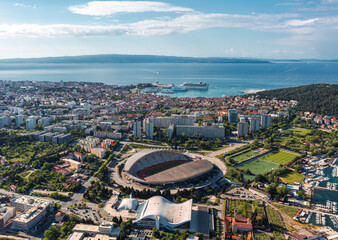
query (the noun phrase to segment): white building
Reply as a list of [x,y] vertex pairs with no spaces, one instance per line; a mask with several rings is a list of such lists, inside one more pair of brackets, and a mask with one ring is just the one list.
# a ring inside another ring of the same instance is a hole
[[141,139],[142,137],[142,126],[141,121],[137,120],[136,119],[133,123],[133,125],[134,137],[139,138]]
[[45,126],[49,126],[51,121],[51,118],[49,117],[45,117],[41,118],[41,124]]
[[242,122],[242,121],[238,123],[238,137],[242,137],[247,135],[248,133],[248,122]]
[[176,134],[179,135],[185,134],[187,136],[194,136],[201,135],[206,138],[219,138],[224,139],[225,137],[225,132],[224,127],[204,126],[191,126],[183,125],[179,125],[175,127],[176,131]]
[[256,116],[251,116],[253,117],[249,118],[250,124],[250,131],[259,131],[260,127],[260,118]]
[[9,126],[10,122],[10,116],[8,115],[2,115],[4,116],[0,116],[0,127],[2,128],[8,126]]
[[29,117],[26,121],[26,129],[34,129],[34,128],[36,124],[36,118],[34,117]]
[[15,213],[15,208],[13,207],[5,206],[1,206],[0,209],[0,226],[4,226],[8,221],[10,218],[14,217]]
[[269,128],[271,125],[271,116],[269,115],[262,115],[261,118],[261,124],[262,128]]
[[24,122],[24,115],[16,115],[15,118],[15,122],[16,126],[21,126]]
[[238,111],[235,109],[229,109],[228,112],[228,119],[229,123],[237,123],[238,121]]

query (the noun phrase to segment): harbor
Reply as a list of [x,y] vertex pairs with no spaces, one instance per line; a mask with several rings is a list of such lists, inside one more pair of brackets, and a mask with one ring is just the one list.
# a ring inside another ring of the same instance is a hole
[[146,93],[163,94],[170,94],[178,92],[185,92],[189,90],[208,90],[209,86],[209,84],[204,82],[200,82],[196,83],[192,82],[186,82],[180,85],[176,85],[172,83],[166,83],[154,82],[151,87],[146,88],[142,90],[142,93]]

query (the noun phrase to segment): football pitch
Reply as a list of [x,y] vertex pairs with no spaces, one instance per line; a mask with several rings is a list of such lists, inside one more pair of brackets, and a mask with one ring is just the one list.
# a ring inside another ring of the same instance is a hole
[[238,163],[248,159],[252,157],[257,156],[259,153],[255,151],[251,150],[250,151],[243,153],[234,157],[230,157],[235,161],[238,162]]
[[178,161],[170,161],[172,162],[168,162],[165,164],[161,164],[158,166],[153,166],[148,169],[145,169],[144,172],[147,176],[150,176],[158,173],[163,171],[177,166],[182,164],[182,162]]
[[295,158],[300,155],[284,151],[278,150],[270,153],[261,157],[263,159],[269,160],[269,161],[277,163],[283,165],[288,163],[295,159]]
[[244,164],[237,168],[244,170],[250,170],[253,174],[257,175],[259,174],[263,174],[272,170],[273,169],[277,168],[279,165],[279,164],[262,159],[258,158],[259,159],[256,159]]

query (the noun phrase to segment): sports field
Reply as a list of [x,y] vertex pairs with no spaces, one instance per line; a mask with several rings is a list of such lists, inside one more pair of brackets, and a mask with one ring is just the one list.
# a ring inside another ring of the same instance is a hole
[[240,162],[241,162],[250,158],[258,155],[259,153],[255,151],[252,150],[241,154],[231,158],[233,159],[233,160],[239,163]]
[[300,155],[289,152],[278,150],[270,153],[261,157],[263,159],[265,159],[282,165],[286,164],[290,162],[296,158],[296,157]]
[[284,174],[280,177],[283,182],[289,184],[294,184],[294,182],[302,182],[305,176],[296,172],[290,170]]
[[272,170],[273,169],[278,167],[279,165],[279,164],[262,159],[259,159],[259,158],[244,164],[238,168],[243,170],[247,170],[249,169],[254,175],[263,174]]
[[171,168],[175,167],[184,163],[189,162],[187,161],[182,161],[176,160],[178,161],[171,161],[162,163],[155,165],[152,166],[144,169],[140,171],[139,171],[137,175],[142,179],[144,179],[144,178],[158,173]]

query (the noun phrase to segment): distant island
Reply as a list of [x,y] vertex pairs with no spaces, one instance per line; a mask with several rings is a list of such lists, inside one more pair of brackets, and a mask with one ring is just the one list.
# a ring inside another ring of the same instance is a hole
[[171,56],[149,55],[134,55],[112,54],[103,54],[101,55],[93,55],[71,56],[55,57],[33,58],[26,58],[4,59],[0,59],[0,63],[49,63],[53,64],[58,63],[271,63],[267,60],[254,59],[248,58],[232,58],[210,57],[183,57]]
[[295,108],[296,110],[301,111],[308,111],[324,115],[334,116],[338,117],[338,84],[313,84],[303,86],[286,88],[270,90],[262,91],[250,95],[259,95],[263,98],[283,100],[294,100],[299,101]]

